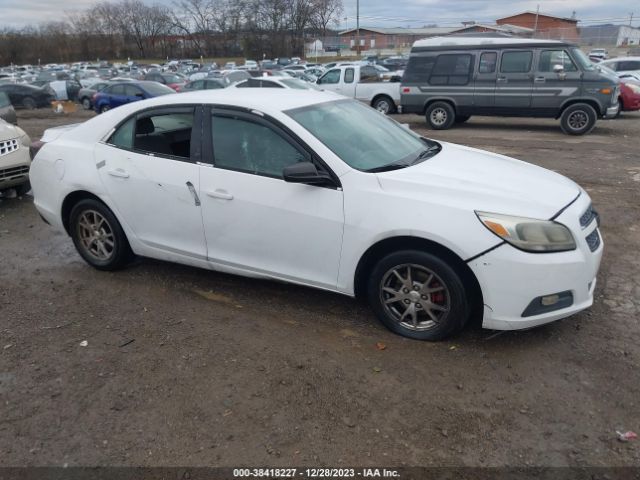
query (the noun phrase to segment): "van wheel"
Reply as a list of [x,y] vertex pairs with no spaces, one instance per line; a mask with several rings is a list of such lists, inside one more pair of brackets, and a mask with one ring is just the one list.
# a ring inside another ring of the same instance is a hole
[[457,115],[455,118],[455,123],[457,123],[459,124],[467,122],[467,121],[472,117],[468,115],[460,116],[462,115]]
[[395,112],[395,105],[392,99],[387,96],[380,96],[373,102],[372,107],[378,111],[385,114],[391,114]]
[[470,314],[470,310],[464,283],[454,269],[438,257],[422,251],[407,250],[393,253],[383,258],[374,268],[370,276],[368,291],[369,302],[380,321],[392,331],[408,338],[433,341],[443,339],[459,331],[465,324]]
[[561,115],[560,122],[563,132],[570,135],[583,135],[592,131],[595,126],[597,119],[597,114],[595,110],[591,105],[584,103],[577,103],[566,108]]
[[94,199],[84,199],[77,203],[70,212],[69,228],[75,247],[84,260],[96,269],[110,271],[122,268],[128,263],[132,256],[131,250],[125,234],[120,224],[111,210],[102,203]]
[[456,117],[454,109],[449,103],[443,102],[435,102],[428,107],[426,113],[426,120],[428,125],[435,130],[443,130],[451,128],[455,121]]

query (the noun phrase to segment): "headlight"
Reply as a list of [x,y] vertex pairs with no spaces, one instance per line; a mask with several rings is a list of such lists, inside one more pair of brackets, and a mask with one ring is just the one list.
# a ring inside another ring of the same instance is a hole
[[627,83],[626,86],[630,88],[635,94],[640,94],[640,85],[633,84],[629,83]]
[[493,233],[515,247],[524,251],[538,253],[567,251],[576,249],[576,244],[572,234],[568,228],[561,224],[553,221],[542,220],[475,211],[479,220]]

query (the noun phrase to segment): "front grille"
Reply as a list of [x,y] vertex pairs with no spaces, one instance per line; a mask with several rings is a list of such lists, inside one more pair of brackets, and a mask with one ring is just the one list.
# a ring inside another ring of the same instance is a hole
[[13,167],[5,169],[0,170],[0,182],[17,178],[24,175],[28,174],[29,170],[29,166],[21,166],[17,167]]
[[582,228],[586,228],[592,221],[598,217],[598,216],[597,212],[593,209],[592,205],[590,204],[586,211],[585,211],[581,217],[580,216],[579,222]]
[[601,241],[599,233],[597,229],[596,228],[593,232],[586,237],[586,240],[591,252],[595,252],[598,248],[600,245]]
[[8,154],[18,150],[19,146],[19,143],[17,139],[10,139],[12,140],[0,141],[0,156],[8,155]]

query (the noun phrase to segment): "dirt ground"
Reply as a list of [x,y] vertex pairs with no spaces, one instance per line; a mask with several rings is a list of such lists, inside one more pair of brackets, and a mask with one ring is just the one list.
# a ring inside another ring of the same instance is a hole
[[[431,137],[510,155],[558,171],[585,186],[602,216],[605,251],[593,308],[579,315],[530,331],[497,334],[472,326],[450,341],[429,344],[405,339],[386,331],[367,308],[347,297],[273,282],[259,281],[144,259],[117,273],[96,272],[81,260],[68,237],[41,222],[29,197],[0,201],[0,465],[271,466],[453,466],[640,466],[640,440],[624,443],[616,440],[616,430],[640,432],[640,159],[639,154],[640,114],[626,114],[621,120],[601,121],[591,135],[576,138],[563,135],[554,120],[472,118],[468,123],[446,132],[425,131],[422,118],[411,116],[396,117]],[[20,125],[36,139],[47,126],[80,121],[93,114],[82,111],[70,117],[43,112],[20,112]]]

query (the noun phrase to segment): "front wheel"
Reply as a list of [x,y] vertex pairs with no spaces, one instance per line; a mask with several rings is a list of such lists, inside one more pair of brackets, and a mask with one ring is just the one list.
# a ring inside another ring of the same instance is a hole
[[591,105],[584,103],[577,103],[566,108],[563,112],[560,118],[561,127],[564,133],[571,135],[583,135],[592,131],[595,126],[597,119],[597,115],[596,111]]
[[374,268],[370,277],[368,288],[369,302],[380,321],[392,331],[408,338],[433,341],[443,339],[459,331],[465,324],[471,313],[464,284],[457,272],[443,260],[429,253],[418,251],[408,250],[390,254],[381,260]]
[[102,105],[99,110],[101,112],[99,113],[104,113],[110,110],[110,107],[107,105]]
[[443,130],[451,128],[455,121],[456,117],[454,108],[448,102],[435,102],[428,107],[426,111],[426,120],[428,125],[435,130]]
[[90,110],[91,108],[91,101],[89,98],[85,97],[84,97],[81,102],[84,109],[86,110]]
[[100,202],[94,199],[85,199],[77,203],[71,210],[69,228],[75,247],[84,260],[96,269],[109,271],[120,269],[126,265],[132,256],[131,250],[125,234],[120,224],[110,209]]

